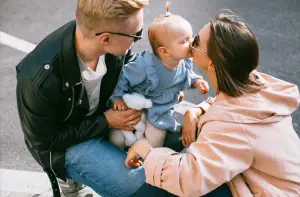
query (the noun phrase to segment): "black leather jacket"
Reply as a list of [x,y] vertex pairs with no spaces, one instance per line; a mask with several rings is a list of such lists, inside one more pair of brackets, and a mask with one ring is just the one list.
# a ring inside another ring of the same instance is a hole
[[119,57],[108,54],[105,55],[105,61],[107,68],[107,72],[102,80],[100,93],[101,95],[97,111],[92,116],[86,116],[89,110],[89,104],[87,94],[82,82],[81,76],[75,49],[75,31],[76,25],[75,21],[71,21],[48,36],[29,54],[16,66],[17,74],[17,97],[18,111],[26,145],[33,156],[39,163],[47,173],[54,173],[56,177],[66,180],[65,167],[65,153],[67,148],[79,143],[93,138],[102,137],[107,137],[108,131],[108,123],[103,113],[109,108],[106,104],[116,85],[123,64],[133,60],[136,55],[130,51],[125,57]]

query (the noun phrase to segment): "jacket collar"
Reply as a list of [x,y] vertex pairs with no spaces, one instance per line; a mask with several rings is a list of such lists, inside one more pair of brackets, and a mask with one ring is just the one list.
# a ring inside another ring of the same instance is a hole
[[64,37],[62,42],[61,53],[61,68],[63,83],[63,89],[65,90],[73,87],[77,85],[82,83],[80,69],[77,57],[77,55],[75,47],[75,36],[76,22],[72,21],[67,24],[67,25]]

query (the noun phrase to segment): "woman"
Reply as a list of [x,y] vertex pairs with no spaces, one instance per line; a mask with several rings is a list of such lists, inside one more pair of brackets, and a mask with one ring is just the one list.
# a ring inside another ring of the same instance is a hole
[[[146,176],[146,182],[154,186],[161,188],[179,196],[200,196],[208,193],[227,182],[233,196],[300,196],[300,141],[292,125],[291,113],[296,110],[299,104],[299,92],[297,86],[256,71],[259,61],[259,51],[257,41],[254,35],[247,25],[239,20],[234,15],[226,14],[219,14],[216,18],[206,25],[195,38],[192,45],[194,63],[206,74],[217,94],[216,98],[203,103],[199,107],[188,111],[185,115],[183,134],[184,144],[190,145],[186,153],[178,153],[167,148],[152,148],[145,140],[137,142],[130,148],[125,164],[129,167],[139,164],[135,156],[139,156],[145,159],[144,164]],[[195,140],[196,124],[198,128],[197,142]]]

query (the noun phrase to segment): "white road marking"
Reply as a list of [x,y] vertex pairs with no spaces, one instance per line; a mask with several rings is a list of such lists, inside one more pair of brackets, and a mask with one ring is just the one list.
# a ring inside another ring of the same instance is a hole
[[28,193],[43,194],[47,196],[51,196],[52,193],[51,186],[50,182],[46,174],[47,173],[35,172],[24,171],[5,169],[0,169],[0,190],[2,191],[11,192]]
[[32,51],[36,46],[36,45],[29,42],[13,36],[1,31],[0,32],[0,43],[8,46],[23,52],[26,53],[28,53]]

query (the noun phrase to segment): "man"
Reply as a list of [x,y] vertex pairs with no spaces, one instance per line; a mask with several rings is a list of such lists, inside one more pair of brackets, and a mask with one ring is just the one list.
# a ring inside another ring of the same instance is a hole
[[[134,42],[142,38],[143,18],[143,8],[148,5],[149,0],[78,0],[76,15],[76,21],[69,22],[48,36],[29,54],[16,66],[17,72],[17,99],[19,115],[26,145],[33,156],[50,178],[53,189],[54,196],[60,195],[56,177],[65,181],[69,179],[88,185],[104,196],[128,196],[132,194],[143,184],[145,179],[144,175],[137,178],[131,175],[127,169],[114,169],[114,157],[125,161],[125,154],[105,141],[108,135],[109,128],[117,128],[132,131],[132,126],[140,120],[141,113],[135,110],[117,111],[108,108],[107,102],[115,87],[123,64],[133,60],[135,56],[129,49]],[[68,186],[78,189],[78,185],[73,183]],[[68,192],[73,192],[72,188]]]

